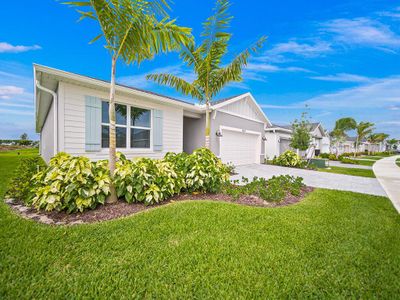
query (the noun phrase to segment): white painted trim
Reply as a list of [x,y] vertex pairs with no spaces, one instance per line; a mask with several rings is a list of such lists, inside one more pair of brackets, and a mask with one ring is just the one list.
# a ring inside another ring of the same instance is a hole
[[58,91],[59,113],[59,139],[58,137],[59,144],[59,148],[58,148],[60,152],[64,152],[65,146],[65,89],[63,84],[59,82],[57,93]]
[[245,133],[257,135],[260,135],[261,137],[261,133],[256,131],[249,130],[245,130]]
[[[224,101],[213,106],[214,109],[218,109],[223,112],[224,111],[218,108],[220,108],[238,101],[241,100],[246,97],[249,97],[256,106],[256,107],[264,118],[265,119],[264,122],[262,120],[261,123],[266,123],[271,126],[272,124],[267,117],[264,112],[256,101],[255,99],[250,92],[248,92],[246,93],[233,98],[226,101]],[[239,115],[238,115],[236,116],[241,116]]]
[[270,128],[266,128],[265,131],[270,132],[276,133],[274,132],[276,131],[282,131],[290,133],[292,133],[292,130],[283,128],[281,127],[272,127]]
[[[260,123],[264,124],[265,122],[256,119],[250,118],[249,117],[234,113],[224,110],[220,109],[218,111],[223,113],[238,117],[251,121]],[[216,109],[215,111],[217,111]]]
[[243,133],[244,132],[243,129],[233,127],[225,126],[221,126],[219,127],[221,131],[223,130],[227,130],[237,132],[239,132]]
[[196,113],[185,111],[187,110],[183,110],[183,115],[184,117],[188,117],[198,119],[202,118],[201,117],[201,115]]

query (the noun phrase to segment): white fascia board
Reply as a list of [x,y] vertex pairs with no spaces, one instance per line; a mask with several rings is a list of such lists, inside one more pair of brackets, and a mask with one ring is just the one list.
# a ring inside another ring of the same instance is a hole
[[279,127],[269,127],[271,128],[266,128],[265,131],[270,132],[281,131],[289,133],[292,133],[292,130]]
[[[195,105],[183,102],[159,95],[153,94],[148,92],[142,91],[136,89],[123,86],[116,84],[116,91],[122,92],[151,99],[165,104],[166,103],[176,106],[195,112],[202,112],[204,109]],[[34,64],[34,72],[42,72],[51,75],[92,85],[109,89],[111,83],[93,78],[60,70],[40,65]]]
[[269,125],[271,126],[272,124],[266,116],[264,112],[258,104],[250,92],[246,92],[248,93],[243,94],[228,100],[217,104],[212,106],[213,109],[218,109],[225,106],[241,100],[246,97],[250,97],[250,98],[257,108],[263,117],[265,122]]

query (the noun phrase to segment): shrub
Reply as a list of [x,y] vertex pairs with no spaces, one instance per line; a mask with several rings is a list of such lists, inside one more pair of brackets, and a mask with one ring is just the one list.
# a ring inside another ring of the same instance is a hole
[[320,153],[318,156],[318,157],[326,159],[330,159],[329,158],[331,154],[327,153]]
[[106,198],[110,192],[109,186],[110,182],[109,172],[107,166],[107,161],[90,162],[89,158],[83,157],[73,157],[65,153],[60,153],[51,159],[48,167],[44,170],[36,174],[33,178],[33,187],[32,192],[34,196],[32,199],[32,205],[38,209],[44,209],[48,211],[56,210],[60,211],[65,210],[69,213],[79,211],[81,212],[88,208],[93,209],[99,204],[104,204]]
[[229,162],[230,163],[225,164],[225,166],[230,175],[232,175],[236,174],[235,171],[236,167],[233,163]]
[[268,180],[261,178],[254,177],[251,182],[246,178],[242,178],[242,183],[245,185],[239,186],[231,184],[226,184],[224,188],[224,192],[229,195],[236,199],[243,195],[255,195],[261,198],[266,201],[271,202],[278,202],[283,201],[287,194],[291,194],[296,196],[300,196],[301,189],[304,185],[303,182],[303,178],[286,175],[282,175],[278,176],[274,176]]
[[167,152],[164,158],[164,161],[171,163],[177,173],[177,175],[183,177],[181,178],[185,178],[186,175],[189,167],[188,158],[188,154],[184,152],[181,153]]
[[190,192],[208,192],[215,193],[220,191],[222,187],[229,179],[229,171],[225,165],[208,149],[204,148],[199,148],[192,153],[191,155],[187,156],[187,173],[185,177],[186,189]]
[[10,182],[9,187],[7,192],[7,196],[23,201],[25,204],[29,205],[32,197],[31,186],[31,180],[34,175],[39,172],[40,168],[44,168],[46,166],[41,157],[37,156],[38,157],[23,158],[16,169],[12,178]]
[[330,160],[337,161],[338,159],[336,155],[334,154],[329,154],[328,160],[329,159]]
[[122,155],[119,155],[119,159],[117,163],[116,170],[114,176],[114,181],[116,188],[118,197],[123,197],[128,203],[137,202],[142,202],[148,205],[161,202],[177,193],[179,193],[184,186],[184,180],[183,176],[179,176],[175,170],[173,164],[164,160],[154,160],[147,158],[141,158],[134,161],[128,160]]
[[273,161],[272,159],[272,164],[282,166],[291,167],[302,168],[306,166],[306,162],[301,159],[297,154],[290,150],[287,150],[282,154],[278,157],[274,157]]

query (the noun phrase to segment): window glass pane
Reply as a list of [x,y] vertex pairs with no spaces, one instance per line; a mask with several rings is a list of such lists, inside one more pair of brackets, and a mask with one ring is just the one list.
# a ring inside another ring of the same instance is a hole
[[131,126],[146,127],[150,128],[150,114],[151,116],[150,110],[133,107],[131,107]]
[[109,123],[109,106],[108,102],[102,101],[102,123]]
[[131,148],[150,148],[150,130],[144,129],[137,129],[131,128]]
[[108,148],[109,146],[109,126],[105,125],[102,125],[102,131],[101,144],[102,148]]
[[127,134],[126,136],[127,129],[125,128],[120,127],[116,127],[116,147],[119,148],[125,148],[126,146]]
[[127,123],[127,106],[118,104],[115,105],[116,117],[116,124],[122,125],[126,125]]

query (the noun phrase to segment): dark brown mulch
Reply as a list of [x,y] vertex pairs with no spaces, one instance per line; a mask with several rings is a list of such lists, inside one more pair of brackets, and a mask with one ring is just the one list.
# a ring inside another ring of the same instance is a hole
[[[34,213],[37,215],[43,215],[53,220],[54,224],[67,224],[90,223],[114,219],[127,216],[156,207],[179,201],[198,200],[204,200],[221,201],[240,204],[243,205],[263,207],[276,207],[294,204],[300,201],[309,193],[314,189],[311,187],[303,187],[299,196],[294,196],[289,193],[282,202],[276,203],[267,202],[257,196],[245,195],[236,200],[230,196],[225,194],[213,194],[209,193],[203,194],[183,194],[177,195],[162,203],[151,206],[147,206],[141,203],[135,203],[129,204],[121,200],[115,203],[102,205],[93,210],[88,210],[82,213],[67,214],[66,212],[51,212],[39,211],[29,208],[27,213]],[[36,216],[34,219],[38,219]]]

